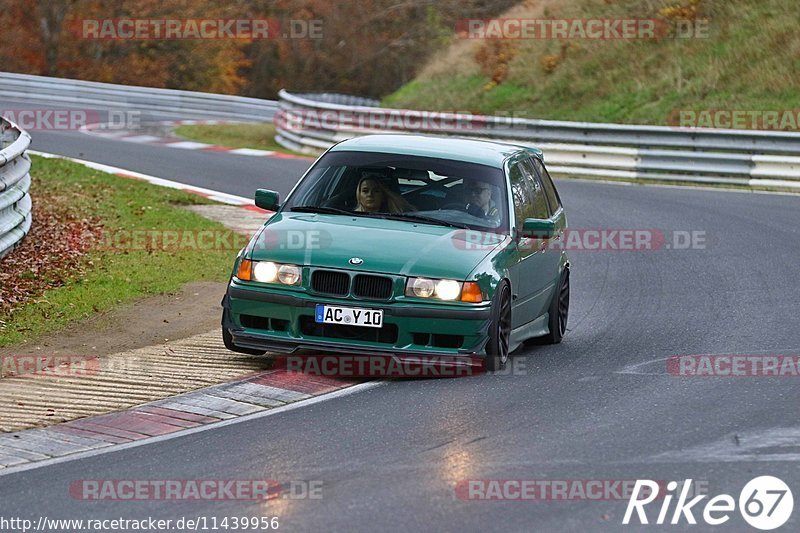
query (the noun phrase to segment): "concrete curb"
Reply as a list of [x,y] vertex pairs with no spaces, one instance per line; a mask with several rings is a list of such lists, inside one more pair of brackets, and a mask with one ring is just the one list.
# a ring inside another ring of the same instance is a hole
[[273,370],[252,375],[232,381],[144,404],[130,409],[71,421],[45,428],[25,430],[0,436],[0,470],[104,448],[158,437],[265,411],[353,386],[358,381],[290,373],[283,370]]

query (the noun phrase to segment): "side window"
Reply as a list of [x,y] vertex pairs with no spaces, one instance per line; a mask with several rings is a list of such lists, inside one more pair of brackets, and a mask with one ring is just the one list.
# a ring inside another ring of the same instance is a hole
[[532,190],[520,163],[516,163],[509,167],[509,178],[511,186],[515,215],[515,224],[518,230],[521,230],[525,219],[534,217],[533,212]]
[[543,164],[538,158],[534,157],[531,159],[536,170],[542,181],[552,212],[557,211],[561,206],[560,199],[550,176]]
[[532,192],[532,210],[533,214],[529,218],[548,219],[551,214],[548,208],[548,202],[541,182],[538,177],[536,172],[529,159],[522,162],[522,167],[525,178]]

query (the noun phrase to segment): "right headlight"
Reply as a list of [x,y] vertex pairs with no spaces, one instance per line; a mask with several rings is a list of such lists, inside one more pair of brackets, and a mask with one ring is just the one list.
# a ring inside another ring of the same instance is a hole
[[262,283],[278,283],[286,285],[300,285],[302,281],[302,268],[296,265],[276,263],[269,261],[253,261],[242,258],[237,273],[237,278],[246,281],[254,281]]
[[284,264],[278,268],[277,277],[280,282],[287,285],[297,285],[301,282],[302,271],[300,267],[293,265]]

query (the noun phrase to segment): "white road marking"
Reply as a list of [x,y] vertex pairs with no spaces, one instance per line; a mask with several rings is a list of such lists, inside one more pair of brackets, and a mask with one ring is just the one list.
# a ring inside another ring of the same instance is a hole
[[[795,451],[800,447],[800,428],[793,427],[750,431],[727,436],[715,441],[683,449],[673,450],[649,456],[646,462],[676,462],[680,463],[691,462],[737,462],[752,461],[757,462],[788,461],[795,462],[800,460],[800,452]],[[787,449],[785,453],[780,452],[780,448]]]
[[[643,375],[670,375],[665,362],[672,357],[680,357],[680,355],[676,354],[670,356],[653,359],[649,359],[645,361],[624,366],[622,369],[612,372],[616,374]],[[762,349],[743,352],[728,352],[717,354],[684,354],[687,355],[707,355],[711,356],[716,355],[736,356],[737,355],[765,355],[794,353],[800,350],[799,348],[792,348],[788,349],[774,349],[766,350]],[[649,371],[643,370],[646,366],[659,364],[657,371]]]
[[129,136],[131,132],[125,131],[112,131],[96,130],[94,131],[90,131],[84,132],[90,135],[102,137],[107,138],[123,138]]
[[71,161],[99,171],[115,174],[122,174],[143,180],[155,185],[198,193],[211,199],[231,205],[254,205],[254,201],[247,198],[209,189],[194,186],[129,170],[107,165],[84,160],[66,157],[58,155],[29,150],[26,153],[48,158],[59,158]]
[[265,156],[272,155],[276,152],[272,151],[262,150],[246,148],[240,148],[238,149],[232,149],[227,151],[227,153],[232,154],[240,155],[257,156]]
[[[628,365],[613,373],[620,374],[647,375],[669,375],[667,371],[666,364],[662,362],[666,362],[672,356],[649,360],[639,363]],[[641,371],[640,368],[655,364],[660,362],[659,371],[653,372]]]
[[[164,143],[163,146],[174,148],[194,150],[206,148],[215,146],[213,145],[204,143],[189,141],[180,141],[178,142]],[[131,140],[129,138],[125,140]]]
[[128,142],[145,143],[150,143],[155,142],[160,140],[160,137],[148,135],[136,135],[132,136],[128,136],[123,139]]

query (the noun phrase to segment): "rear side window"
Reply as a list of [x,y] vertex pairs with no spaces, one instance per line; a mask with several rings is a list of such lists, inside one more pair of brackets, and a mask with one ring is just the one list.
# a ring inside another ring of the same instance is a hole
[[561,206],[560,199],[550,176],[543,164],[538,158],[532,156],[531,161],[537,173],[541,179],[547,198],[551,208],[551,212],[556,212]]
[[540,180],[530,161],[531,160],[524,160],[521,165],[522,171],[531,191],[532,197],[532,209],[533,215],[529,218],[545,219],[549,218],[551,213],[548,208],[548,203],[544,189]]

